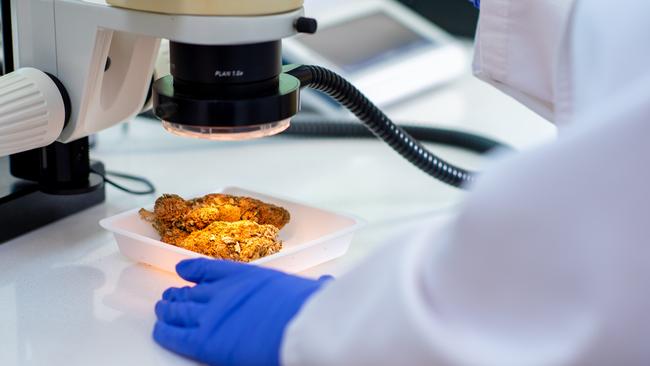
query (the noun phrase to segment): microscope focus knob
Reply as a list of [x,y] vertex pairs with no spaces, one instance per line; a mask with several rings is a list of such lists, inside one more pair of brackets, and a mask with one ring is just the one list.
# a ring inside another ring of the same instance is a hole
[[317,33],[318,27],[318,23],[316,19],[305,17],[301,17],[296,20],[294,25],[296,30],[300,33],[313,34]]
[[34,68],[22,68],[0,77],[0,157],[50,145],[60,136],[69,115],[70,105],[68,96],[60,82],[54,77]]

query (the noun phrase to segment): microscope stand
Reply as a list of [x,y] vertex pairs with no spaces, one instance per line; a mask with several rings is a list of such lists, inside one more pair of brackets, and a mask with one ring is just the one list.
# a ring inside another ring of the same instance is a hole
[[[9,172],[9,158],[0,158],[0,244],[39,228],[104,202],[105,198],[105,188],[103,184],[100,188],[90,192],[67,195],[60,195],[48,194],[41,191],[38,184],[14,178]],[[91,166],[94,170],[103,174],[105,170],[103,164],[99,162],[92,162]]]

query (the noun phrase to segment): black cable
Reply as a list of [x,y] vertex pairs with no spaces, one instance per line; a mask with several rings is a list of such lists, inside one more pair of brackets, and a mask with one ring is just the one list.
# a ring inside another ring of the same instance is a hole
[[335,73],[322,67],[312,66],[298,66],[286,71],[297,77],[301,82],[302,86],[309,87],[319,90],[329,95],[351,111],[377,136],[389,144],[393,149],[419,168],[435,178],[456,187],[460,187],[473,180],[473,173],[451,165],[428,151],[425,147],[412,137],[402,128],[396,125],[378,108],[357,89],[343,78]]
[[[512,150],[511,148],[497,141],[471,133],[448,129],[425,126],[418,126],[399,124],[405,131],[414,138],[422,142],[434,143],[463,149],[482,154],[487,154],[497,149]],[[300,137],[323,138],[376,138],[376,136],[356,119],[345,120],[337,119],[328,120],[323,117],[314,116],[294,118],[291,123],[291,127],[282,134]]]
[[[92,172],[102,177],[105,183],[110,185],[120,190],[130,194],[137,195],[147,195],[155,193],[156,189],[152,182],[144,177],[140,177],[123,173],[120,173],[111,171],[107,171],[103,174],[91,168],[91,172]],[[112,176],[122,179],[141,183],[148,188],[145,190],[139,191],[133,190],[115,182],[107,177]]]
[[286,72],[298,78],[303,87],[309,87],[325,93],[340,103],[354,114],[369,129],[378,137],[388,143],[394,150],[423,171],[439,180],[455,187],[462,188],[475,179],[475,173],[455,166],[438,157],[429,151],[406,131],[392,122],[388,117],[355,87],[341,76],[327,69],[317,66],[301,65],[286,69]]

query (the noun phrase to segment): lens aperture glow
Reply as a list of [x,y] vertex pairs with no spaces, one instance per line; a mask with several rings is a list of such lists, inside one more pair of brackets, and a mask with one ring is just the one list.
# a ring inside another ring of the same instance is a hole
[[250,126],[224,127],[202,126],[197,126],[185,125],[163,121],[163,127],[170,133],[184,137],[221,141],[238,141],[256,139],[275,135],[284,131],[290,127],[290,118],[282,121]]

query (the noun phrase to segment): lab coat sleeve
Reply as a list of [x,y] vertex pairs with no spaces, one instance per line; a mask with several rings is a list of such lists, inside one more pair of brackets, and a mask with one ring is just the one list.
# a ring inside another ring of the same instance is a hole
[[564,95],[571,92],[571,81],[565,71],[569,61],[566,57],[567,49],[565,40],[575,0],[483,0],[481,4],[480,16],[475,50],[474,67],[475,75],[508,94],[548,120],[556,122],[557,118],[559,95],[566,101]]
[[573,36],[577,52],[571,52],[575,68],[590,70],[576,80],[582,106],[573,126],[554,143],[498,163],[481,177],[456,220],[444,229],[424,226],[392,241],[375,256],[317,293],[290,323],[283,342],[282,360],[285,365],[353,365],[512,366],[553,365],[559,366],[650,365],[650,333],[648,280],[650,276],[650,205],[649,180],[650,92],[650,52],[644,46],[650,26],[646,19],[650,6],[646,0],[593,0],[580,2],[574,17],[579,25]]
[[[645,344],[650,337],[648,278],[650,274],[650,224],[649,166],[634,157],[650,156],[647,138],[650,133],[650,77],[618,99],[610,99],[606,110],[597,110],[590,118],[592,128],[586,133],[564,135],[559,142],[496,165],[478,183],[460,215],[446,230],[431,230],[424,226],[412,235],[393,240],[380,253],[316,294],[304,307],[286,330],[282,356],[283,365],[421,365],[444,366],[497,365],[501,366],[564,365],[650,365],[650,348]],[[616,118],[617,123],[604,123]]]

